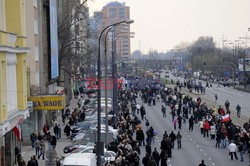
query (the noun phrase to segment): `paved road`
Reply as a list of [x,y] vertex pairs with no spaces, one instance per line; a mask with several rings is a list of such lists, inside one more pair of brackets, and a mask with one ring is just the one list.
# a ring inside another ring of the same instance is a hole
[[[231,161],[227,149],[221,149],[215,148],[215,141],[211,141],[210,138],[204,138],[200,133],[199,127],[196,123],[192,132],[188,131],[188,125],[183,124],[182,128],[181,133],[183,137],[182,145],[182,149],[180,150],[177,149],[177,145],[175,142],[175,148],[172,152],[173,157],[169,158],[168,165],[171,166],[195,166],[199,164],[202,158],[204,159],[207,166],[225,166],[223,165],[232,166],[246,166],[248,163],[248,159],[245,154],[245,162],[236,161],[236,160]],[[171,121],[170,108],[167,107],[167,118],[162,118],[161,107],[161,103],[157,103],[157,106],[148,106],[144,104],[146,111],[146,116],[149,120],[151,125],[155,128],[158,133],[158,135],[155,141],[152,145],[152,151],[155,146],[160,154],[160,144],[164,131],[168,131],[168,135],[174,129]],[[141,147],[142,154],[141,155],[141,161],[145,154],[145,148]],[[145,125],[145,121],[142,121],[143,129],[146,129]],[[173,132],[177,133],[178,129]],[[138,101],[141,103],[141,100]],[[239,158],[239,153],[238,156]]]
[[[230,103],[230,109],[233,111],[235,111],[236,106],[239,104],[241,107],[242,108],[241,113],[245,118],[245,119],[249,119],[250,117],[250,103],[249,105],[250,99],[250,93],[245,92],[233,89],[233,87],[223,87],[221,84],[219,88],[217,85],[219,84],[213,84],[213,87],[211,88],[206,88],[206,94],[202,97],[207,99],[214,102],[215,100],[215,94],[219,95],[218,96],[218,101],[216,102],[222,106],[224,106],[226,100],[228,100]],[[170,72],[170,79],[172,78],[176,80],[184,81],[184,78],[176,77],[174,77]],[[202,82],[203,86],[205,86],[206,82]]]

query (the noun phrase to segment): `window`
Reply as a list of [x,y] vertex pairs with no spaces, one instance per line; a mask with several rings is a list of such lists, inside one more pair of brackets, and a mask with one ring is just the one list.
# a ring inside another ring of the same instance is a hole
[[34,32],[37,36],[38,34],[38,21],[36,20],[34,20]]
[[109,18],[112,19],[116,18],[117,16],[116,9],[114,8],[110,8],[109,11]]
[[36,9],[37,7],[37,0],[33,0],[33,5]]
[[124,44],[123,47],[128,47],[128,44]]
[[128,48],[123,48],[123,51],[128,51]]
[[126,52],[124,52],[123,55],[128,55],[128,53]]
[[128,40],[123,40],[123,43],[126,44],[128,43]]
[[36,85],[39,85],[39,71],[35,73],[35,77]]
[[125,8],[120,8],[119,11],[119,18],[121,19],[125,19]]
[[37,47],[35,47],[34,53],[34,57],[36,62],[39,61],[39,48]]

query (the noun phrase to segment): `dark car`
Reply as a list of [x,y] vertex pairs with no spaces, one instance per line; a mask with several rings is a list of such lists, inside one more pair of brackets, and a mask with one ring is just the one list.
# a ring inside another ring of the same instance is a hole
[[96,92],[96,90],[95,89],[91,89],[86,91],[86,95],[89,95]]
[[77,149],[77,147],[73,145],[69,145],[67,146],[63,149],[64,154],[65,153],[70,153],[75,150]]

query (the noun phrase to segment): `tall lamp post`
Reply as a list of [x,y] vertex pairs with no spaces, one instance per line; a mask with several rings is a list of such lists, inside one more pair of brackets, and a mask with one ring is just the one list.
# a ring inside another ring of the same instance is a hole
[[117,34],[118,35],[126,32],[120,32],[116,34],[115,33],[113,40],[113,44],[112,59],[112,75],[114,88],[113,89],[113,109],[116,116],[115,121],[115,126],[117,126],[117,122],[118,112],[117,108],[118,110],[117,101],[117,80],[116,82],[117,66],[115,65],[115,61],[116,47],[116,43],[119,38],[123,36],[118,36],[117,38]]
[[107,39],[109,32],[113,29],[115,28],[113,27],[109,27],[107,31],[106,32],[104,40],[105,43],[104,44],[105,50],[104,48],[105,63],[104,61],[105,67],[105,109],[106,123],[106,127],[105,142],[106,146],[108,143],[108,135],[109,131],[108,126],[108,103],[107,99],[108,97],[107,93],[108,95],[107,88],[107,65],[108,67],[107,60]]
[[100,89],[101,83],[101,39],[102,35],[108,28],[113,27],[120,24],[125,23],[129,24],[135,22],[132,20],[124,20],[110,25],[104,28],[101,32],[99,36],[98,43],[98,59],[97,57],[98,64],[97,62],[98,70],[97,80],[98,84],[98,95],[97,102],[98,100],[97,109],[97,139],[96,146],[97,162],[97,166],[101,166],[101,157],[103,145],[101,141],[101,87]]

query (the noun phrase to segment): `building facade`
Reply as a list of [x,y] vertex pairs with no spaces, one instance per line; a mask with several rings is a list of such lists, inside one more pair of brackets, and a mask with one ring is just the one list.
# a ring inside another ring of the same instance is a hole
[[13,153],[16,146],[20,148],[21,131],[20,126],[23,122],[29,115],[29,112],[27,108],[27,62],[26,58],[29,51],[27,47],[25,21],[25,0],[0,0],[0,69],[0,142],[1,146],[0,157],[1,157],[0,164],[2,166],[10,166],[14,165],[15,161],[15,154]]
[[[117,2],[110,2],[105,6],[103,7],[101,15],[102,15],[102,17],[99,23],[101,28],[102,29],[111,24],[122,21],[131,19],[130,18],[130,8],[123,3]],[[125,61],[130,59],[131,55],[130,38],[130,25],[126,24],[123,25],[116,28],[116,33],[122,32],[121,34],[117,36],[116,49],[117,59],[121,59]],[[111,42],[109,45],[109,46],[111,50]],[[122,37],[117,37],[120,36]]]

